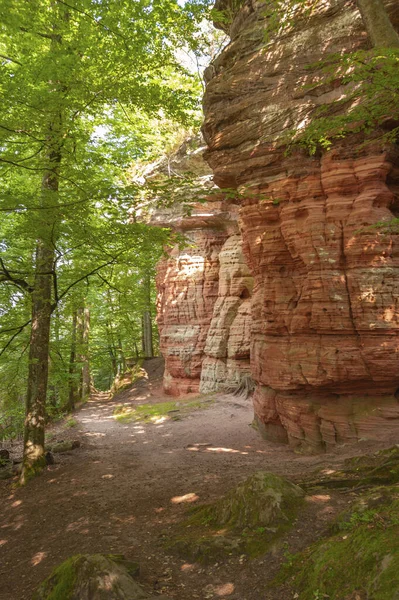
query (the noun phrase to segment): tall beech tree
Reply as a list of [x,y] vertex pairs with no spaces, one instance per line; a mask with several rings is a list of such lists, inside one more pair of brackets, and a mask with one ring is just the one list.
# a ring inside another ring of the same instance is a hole
[[[77,284],[117,261],[126,250],[122,242],[142,244],[141,227],[125,228],[129,233],[115,241],[111,221],[119,227],[127,224],[126,203],[120,207],[115,183],[118,167],[125,167],[126,157],[120,156],[120,164],[116,166],[115,153],[105,151],[107,142],[101,128],[105,115],[111,115],[117,110],[155,114],[161,108],[173,118],[184,120],[196,104],[193,78],[180,67],[175,58],[175,50],[190,38],[196,27],[195,15],[172,0],[121,0],[117,3],[88,0],[4,0],[0,9],[0,59],[1,63],[0,176],[2,187],[0,209],[12,223],[9,230],[25,238],[15,244],[11,235],[3,239],[1,249],[0,282],[14,290],[14,307],[24,295],[30,305],[30,315],[26,321],[1,327],[0,334],[10,336],[3,349],[7,348],[26,327],[30,326],[29,363],[22,482],[44,467],[44,436],[51,316],[56,307]],[[68,279],[66,266],[80,246],[83,260],[73,281]],[[96,225],[92,218],[96,212],[99,220]],[[60,270],[66,276],[60,281]],[[111,154],[115,162],[108,163]]]

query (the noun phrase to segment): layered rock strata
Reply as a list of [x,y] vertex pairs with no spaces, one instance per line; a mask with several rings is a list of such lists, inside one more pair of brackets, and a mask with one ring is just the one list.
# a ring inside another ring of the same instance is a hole
[[[165,360],[164,388],[166,392],[176,396],[190,392],[206,392],[233,388],[239,384],[242,377],[249,372],[250,295],[252,290],[252,280],[242,252],[242,243],[237,224],[237,205],[222,194],[209,194],[206,203],[196,203],[192,199],[189,215],[179,202],[164,210],[155,211],[150,221],[153,225],[169,227],[184,237],[183,241],[168,250],[168,256],[161,260],[158,266],[157,283],[158,294],[157,317],[160,339],[160,348]],[[200,148],[195,157],[197,182],[209,174],[209,169],[202,160]],[[173,164],[174,173],[178,168],[193,171],[193,160],[187,151],[182,165]]]
[[[311,157],[304,151],[285,152],[287,131],[304,129],[317,108],[343,98],[344,89],[341,81],[325,82],[317,64],[332,53],[348,52],[367,47],[368,39],[355,3],[333,0],[318,3],[311,16],[296,16],[293,25],[267,36],[265,32],[268,18],[264,2],[246,1],[230,23],[231,42],[206,72],[207,86],[204,103],[205,121],[203,132],[209,147],[206,156],[219,187],[237,188],[241,195],[240,222],[245,258],[255,282],[251,302],[251,371],[257,385],[254,398],[255,416],[265,437],[312,449],[322,449],[344,440],[383,436],[399,429],[399,405],[395,394],[399,387],[399,249],[397,229],[376,227],[377,223],[390,221],[399,214],[399,155],[397,147],[365,139],[362,134],[352,135],[330,150]],[[399,11],[395,2],[386,2],[393,22],[399,25]],[[225,10],[229,3],[223,0],[218,8]]]

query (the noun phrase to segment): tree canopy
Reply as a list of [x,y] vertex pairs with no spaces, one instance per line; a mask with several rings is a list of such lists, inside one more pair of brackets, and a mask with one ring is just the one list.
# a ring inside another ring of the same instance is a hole
[[[121,336],[115,341],[112,333],[117,313],[125,326],[128,312],[126,277],[136,278],[136,300],[132,299],[129,318],[143,308],[140,287],[167,239],[167,232],[148,229],[144,224],[130,223],[129,209],[135,201],[136,190],[126,173],[131,160],[153,156],[158,151],[153,139],[169,141],[178,127],[191,125],[198,117],[200,85],[198,75],[187,70],[178,59],[178,49],[199,49],[198,34],[205,5],[193,3],[182,6],[172,0],[147,0],[114,2],[46,0],[23,1],[5,0],[0,7],[1,115],[0,122],[1,235],[0,286],[2,324],[0,328],[0,371],[3,382],[0,402],[12,404],[18,416],[16,428],[20,427],[21,401],[25,394],[23,380],[28,380],[27,413],[25,424],[25,474],[42,467],[44,458],[44,430],[49,373],[56,407],[66,402],[66,389],[77,375],[68,363],[69,346],[75,344],[75,361],[77,356],[77,311],[87,309],[90,303],[107,340],[107,350],[121,354]],[[110,379],[104,373],[98,376],[102,385]],[[105,305],[109,320],[96,308]],[[154,292],[146,289],[147,298]]]

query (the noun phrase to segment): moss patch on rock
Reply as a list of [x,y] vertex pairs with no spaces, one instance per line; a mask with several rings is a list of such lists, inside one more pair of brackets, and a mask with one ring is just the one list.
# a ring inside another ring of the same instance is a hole
[[374,486],[383,485],[390,485],[399,483],[399,445],[369,455],[365,455],[352,458],[346,460],[342,468],[338,470],[333,470],[329,469],[327,473],[320,471],[311,479],[301,482],[301,486],[307,489],[321,488],[342,489],[370,488]]
[[35,594],[32,600],[67,600],[72,597],[72,595],[76,580],[79,564],[84,557],[79,554],[70,558],[53,570],[52,574],[41,585]]
[[[97,555],[78,555],[71,557],[54,570],[38,589],[33,597],[33,600],[74,600],[78,599],[85,600],[154,600],[154,596],[149,596],[131,577],[138,574],[138,565],[125,560],[122,555]],[[157,596],[158,600],[162,597]]]
[[185,558],[202,562],[212,562],[224,555],[245,554],[254,557],[266,553],[283,533],[290,529],[303,502],[304,493],[302,489],[288,481],[272,473],[258,472],[232,490],[222,498],[214,503],[194,509],[191,515],[183,525],[183,530],[168,545]]
[[356,597],[377,600],[399,600],[399,486],[377,487],[366,494],[338,519],[332,535],[299,554],[289,567],[283,568],[276,583],[290,580],[301,600],[313,600],[317,598],[327,598],[331,600],[351,599]]

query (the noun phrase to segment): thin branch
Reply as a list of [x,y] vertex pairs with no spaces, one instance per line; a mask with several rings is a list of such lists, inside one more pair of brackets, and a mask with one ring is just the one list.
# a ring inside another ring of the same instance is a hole
[[16,285],[20,288],[30,293],[35,289],[26,281],[23,279],[13,277],[6,267],[4,263],[2,258],[0,256],[0,264],[1,268],[0,273],[0,282],[4,282],[8,281]]
[[12,207],[0,208],[0,212],[11,212],[26,211],[49,210],[62,208],[72,206],[89,202],[89,201],[93,199],[89,197],[81,200],[72,202],[54,205],[46,206],[36,206],[38,207],[30,206],[22,206]]
[[13,63],[18,64],[18,65],[23,66],[22,63],[15,59],[12,59],[11,57],[1,54],[0,53],[0,58],[2,58]]
[[27,136],[38,142],[43,143],[46,141],[43,139],[38,138],[32,134],[27,131],[22,129],[20,130],[15,130],[0,124],[0,129],[2,129],[11,133],[18,134],[16,135],[20,135],[22,134]]
[[[69,291],[69,290],[82,281],[95,274],[103,268],[115,262],[116,260],[125,250],[120,252],[110,260],[106,262],[80,277],[74,282],[67,287],[58,297],[59,302]],[[54,311],[57,305],[53,304],[51,308],[52,312]]]
[[32,171],[46,171],[49,169],[41,167],[37,167],[39,168],[24,166],[26,165],[21,164],[18,162],[7,160],[9,159],[0,158],[0,162],[23,168],[24,169]]
[[27,326],[31,321],[31,319],[21,326],[13,327],[8,329],[4,329],[0,330],[0,335],[4,334],[5,333],[9,333],[13,331],[20,330]]
[[109,288],[114,290],[120,294],[122,294],[122,291],[113,285],[104,277],[99,273],[97,273],[97,275]]
[[57,261],[54,261],[54,268],[52,273],[53,281],[54,295],[55,303],[57,306],[59,302],[58,289],[58,282],[57,275],[55,267],[55,262]]
[[124,36],[117,32],[111,29],[111,28],[104,24],[100,21],[96,20],[93,16],[86,12],[62,0],[57,0],[57,2],[85,16],[89,19],[93,21],[96,25],[102,28],[120,38],[126,41]]
[[0,352],[0,358],[13,341],[23,330],[30,322],[31,324],[31,319],[18,328],[15,329],[17,329],[16,333],[12,336],[11,337],[6,344],[2,349]]

